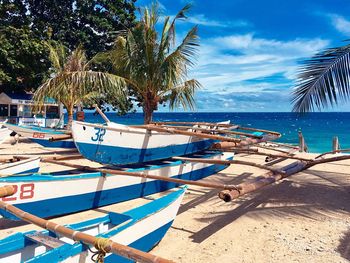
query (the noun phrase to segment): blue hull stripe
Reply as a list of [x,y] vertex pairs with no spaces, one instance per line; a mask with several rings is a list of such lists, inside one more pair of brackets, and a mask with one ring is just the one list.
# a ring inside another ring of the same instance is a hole
[[[173,221],[172,221],[167,224],[154,231],[129,245],[129,246],[137,249],[143,251],[147,252],[149,251],[155,246],[159,243],[173,223]],[[105,262],[108,263],[113,263],[117,262],[120,263],[124,263],[135,262],[133,261],[114,254],[112,254],[105,258]]]
[[[180,184],[169,182],[154,180],[154,181],[112,189],[72,196],[68,196],[20,204],[16,204],[16,207],[40,217],[47,217],[54,216],[82,211],[129,200],[168,190],[175,187],[179,186]],[[171,177],[176,178],[190,180],[198,180],[218,172],[227,167],[226,165],[213,165],[178,176]],[[1,209],[0,210],[0,214],[5,217],[13,219],[19,219],[11,214]]]
[[71,140],[55,141],[52,142],[46,139],[45,139],[29,138],[36,143],[37,143],[45,147],[63,148],[76,148],[75,145],[74,141]]
[[27,174],[38,173],[39,169],[39,167],[32,169],[19,172],[20,173],[14,173],[17,175],[23,174]]
[[77,147],[80,153],[86,158],[93,161],[106,164],[119,165],[136,163],[140,163],[168,158],[175,156],[185,155],[198,152],[209,148],[213,144],[214,140],[202,140],[200,141],[186,144],[178,145],[171,145],[166,147],[152,148],[141,149],[129,148],[113,146],[98,144],[93,144],[76,142]]

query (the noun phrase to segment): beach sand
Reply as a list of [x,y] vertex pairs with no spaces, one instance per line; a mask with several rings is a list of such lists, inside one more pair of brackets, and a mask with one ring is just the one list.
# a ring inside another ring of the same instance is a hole
[[[184,199],[178,215],[173,225],[159,245],[153,249],[151,253],[179,262],[336,262],[350,262],[350,160],[338,162],[315,166],[308,170],[290,177],[278,183],[264,188],[257,192],[246,195],[229,203],[225,203],[216,196],[219,191],[201,187],[190,186]],[[148,197],[57,218],[53,221],[60,223],[71,223],[100,215],[107,211],[113,211],[122,212],[146,202],[150,199],[159,197],[162,193]],[[240,165],[232,165],[220,173],[209,177],[205,181],[220,182],[235,184],[259,175],[265,171],[259,169]],[[22,138],[19,144],[11,145],[10,141],[0,145],[1,158],[7,155],[19,155],[29,153],[43,156],[49,150]],[[31,225],[0,219],[0,239],[14,232],[36,228]],[[236,159],[258,162],[264,164],[264,156],[239,154]],[[57,171],[68,168],[45,163],[41,165],[41,172]],[[82,164],[93,164],[86,160],[75,160],[71,162]],[[286,165],[289,161],[280,162],[276,167]],[[311,153],[302,155],[310,157]]]

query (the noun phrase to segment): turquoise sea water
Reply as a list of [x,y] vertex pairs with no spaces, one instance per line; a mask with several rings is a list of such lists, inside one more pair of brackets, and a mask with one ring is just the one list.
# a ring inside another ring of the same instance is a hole
[[[323,113],[310,113],[302,116],[292,113],[207,113],[154,113],[154,121],[190,121],[194,122],[198,121],[215,122],[227,120],[231,120],[231,123],[258,128],[272,130],[282,133],[282,137],[278,141],[295,144],[298,144],[298,130],[301,130],[304,136],[310,152],[321,152],[330,151],[332,147],[332,138],[338,135],[341,148],[350,148],[350,113],[344,112],[339,113],[335,112]],[[138,113],[128,114],[124,116],[118,116],[114,113],[105,113],[113,121],[125,124],[139,124],[143,123],[143,117],[142,113]],[[99,115],[95,115],[91,113],[85,113],[86,122],[102,123],[103,119]]]

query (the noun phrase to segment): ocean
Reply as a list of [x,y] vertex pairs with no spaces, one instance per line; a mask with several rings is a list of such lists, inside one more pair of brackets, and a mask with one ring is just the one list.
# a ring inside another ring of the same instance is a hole
[[[287,143],[298,144],[298,130],[302,131],[309,151],[315,153],[330,151],[332,150],[332,139],[335,135],[339,137],[340,147],[343,149],[350,148],[350,112],[333,112],[311,113],[300,115],[293,113],[255,113],[215,112],[198,112],[194,113],[190,112],[183,113],[175,112],[156,112],[154,115],[154,121],[167,121],[216,122],[229,120],[233,123],[245,126],[270,130],[281,132],[282,137],[277,141]],[[124,116],[119,116],[115,113],[107,112],[106,114],[110,120],[124,124],[143,124],[143,113],[130,113]],[[91,113],[86,113],[85,118],[86,122],[103,123],[103,119],[98,115]]]

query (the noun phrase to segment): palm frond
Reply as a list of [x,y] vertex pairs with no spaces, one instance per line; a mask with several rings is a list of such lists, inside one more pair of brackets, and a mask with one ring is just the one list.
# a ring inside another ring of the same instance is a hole
[[171,23],[169,27],[168,33],[169,43],[172,43],[174,46],[176,42],[176,34],[175,36],[176,29],[175,31],[176,20],[181,19],[185,19],[187,18],[186,14],[190,9],[192,6],[192,4],[187,4],[178,12]]
[[61,44],[63,43],[50,41],[51,42],[45,42],[45,44],[49,50],[49,59],[53,68],[55,72],[59,72],[59,71],[63,70],[65,62],[67,58],[68,54],[68,48]]
[[293,111],[300,112],[306,112],[325,107],[332,106],[338,103],[339,99],[348,99],[350,92],[350,44],[342,47],[328,49],[316,55],[303,63],[306,64],[302,67],[298,76],[298,83],[292,95],[293,109]]
[[195,108],[195,102],[194,97],[195,91],[201,88],[201,85],[197,80],[193,79],[185,82],[181,85],[174,88],[170,90],[169,99],[170,104],[170,108],[173,109],[182,106],[184,110],[188,108],[192,110]]

